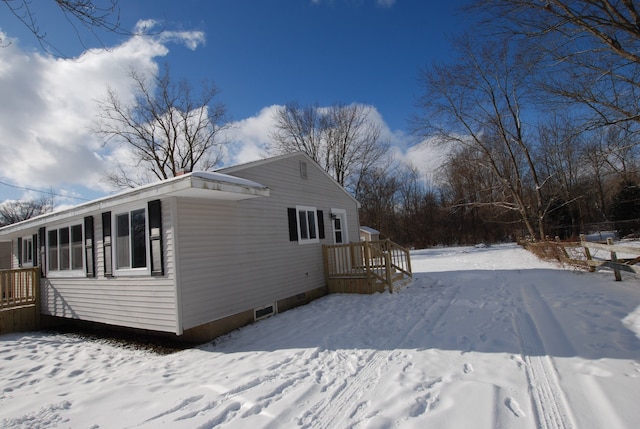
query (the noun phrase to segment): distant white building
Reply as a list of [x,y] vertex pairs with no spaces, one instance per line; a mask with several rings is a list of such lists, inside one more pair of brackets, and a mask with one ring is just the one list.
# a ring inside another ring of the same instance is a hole
[[377,230],[370,227],[365,226],[361,226],[360,229],[360,240],[363,241],[376,241],[380,239],[380,232]]

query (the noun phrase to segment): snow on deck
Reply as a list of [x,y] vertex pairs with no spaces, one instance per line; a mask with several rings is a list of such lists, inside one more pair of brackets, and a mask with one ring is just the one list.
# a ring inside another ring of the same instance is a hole
[[332,295],[237,331],[204,346],[164,356],[72,336],[35,333],[0,336],[0,428],[71,427],[96,428],[294,428],[602,428],[632,428],[640,421],[640,282],[623,273],[624,282],[615,282],[609,273],[582,273],[543,262],[514,245],[481,248],[449,248],[415,251],[411,256],[416,280],[396,294],[356,295]]

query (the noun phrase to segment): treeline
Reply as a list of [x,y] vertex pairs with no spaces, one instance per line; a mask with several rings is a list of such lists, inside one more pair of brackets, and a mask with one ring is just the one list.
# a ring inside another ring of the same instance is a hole
[[[525,0],[476,0],[471,3],[469,17],[479,20],[472,33],[460,35],[452,43],[452,61],[430,65],[420,71],[421,92],[412,124],[416,134],[439,145],[448,154],[432,189],[411,185],[406,174],[388,176],[381,188],[384,202],[374,203],[375,191],[359,197],[364,202],[362,220],[404,243],[421,240],[417,245],[467,243],[522,237],[539,240],[548,236],[573,237],[582,232],[613,227],[623,236],[637,232],[640,215],[638,160],[640,121],[640,16],[634,2],[559,0],[536,2]],[[376,186],[380,181],[373,173],[369,182]],[[394,194],[390,191],[394,182],[399,182]]]
[[[463,150],[453,151],[447,162],[437,171],[433,184],[426,181],[417,168],[397,167],[393,170],[379,169],[367,174],[358,196],[361,203],[360,224],[378,229],[383,235],[405,246],[420,248],[438,245],[471,245],[479,243],[492,243],[532,238],[520,215],[503,195],[496,195],[500,189],[490,171],[479,168]],[[544,172],[546,179],[543,196],[545,210],[543,229],[550,238],[575,239],[581,234],[605,230],[617,230],[622,237],[640,233],[640,156],[637,145],[625,144],[610,133],[593,132],[593,139],[584,139],[562,152],[541,150],[536,154],[537,168]],[[525,204],[534,205],[535,189],[525,182],[523,192]]]

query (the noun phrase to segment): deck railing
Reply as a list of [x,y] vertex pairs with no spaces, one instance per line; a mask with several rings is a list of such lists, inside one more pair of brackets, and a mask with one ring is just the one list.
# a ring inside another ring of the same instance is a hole
[[28,305],[33,305],[38,303],[39,297],[39,266],[32,268],[28,268],[5,270],[0,270],[0,310]]
[[375,291],[375,284],[381,284],[387,286],[392,293],[394,286],[394,282],[399,276],[403,278],[412,276],[409,251],[389,240],[380,241],[365,241],[345,244],[327,245],[323,246],[326,278],[331,290],[333,284],[339,282],[343,284],[357,284],[360,280],[361,284],[354,287],[348,286],[349,289],[363,290],[367,294]]

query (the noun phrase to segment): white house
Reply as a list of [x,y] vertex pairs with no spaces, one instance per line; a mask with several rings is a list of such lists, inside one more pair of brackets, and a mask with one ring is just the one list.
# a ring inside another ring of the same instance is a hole
[[232,167],[215,172],[194,172],[0,228],[0,241],[12,242],[12,267],[41,266],[41,312],[50,321],[71,319],[172,334],[186,340],[206,340],[261,318],[308,302],[327,293],[321,245],[359,241],[358,202],[304,153],[295,153]]
[[359,232],[360,230],[360,240],[365,241],[375,241],[380,239],[380,231],[377,230],[373,228],[365,226],[361,226]]

